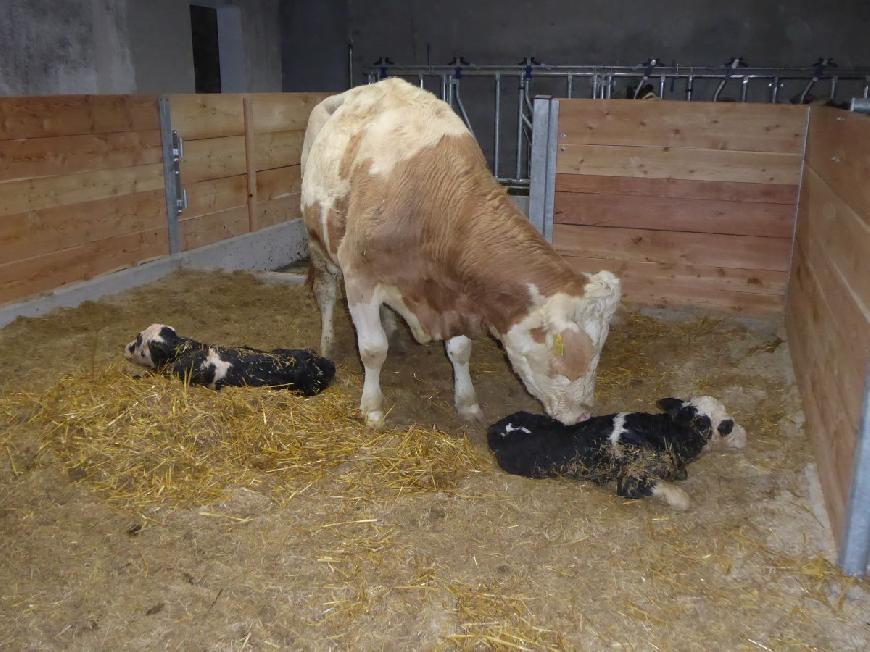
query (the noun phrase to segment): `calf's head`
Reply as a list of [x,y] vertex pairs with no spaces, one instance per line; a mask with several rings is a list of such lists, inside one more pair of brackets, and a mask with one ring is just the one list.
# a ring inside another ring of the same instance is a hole
[[124,354],[127,359],[142,366],[154,369],[161,367],[174,359],[176,350],[181,340],[172,327],[161,324],[153,324],[136,335],[136,339],[126,345]]
[[703,449],[706,451],[716,448],[745,448],[747,441],[747,434],[745,429],[739,425],[735,421],[728,413],[722,402],[710,396],[696,396],[687,401],[675,398],[666,398],[658,401],[658,405],[676,421],[701,429],[709,427],[711,437]]
[[601,350],[609,331],[609,325],[620,299],[620,282],[611,272],[603,271],[588,277],[584,296],[578,297],[560,293],[544,298],[533,285],[529,288],[534,306],[527,316],[508,330],[501,339],[513,367],[530,393],[542,402],[547,414],[568,426],[589,418],[593,403],[595,374]]

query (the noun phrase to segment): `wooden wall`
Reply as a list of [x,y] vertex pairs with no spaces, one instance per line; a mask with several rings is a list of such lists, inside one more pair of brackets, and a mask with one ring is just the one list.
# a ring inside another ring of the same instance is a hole
[[299,217],[300,158],[304,132],[311,109],[328,94],[317,93],[267,94],[173,95],[170,100],[172,126],[184,139],[184,154],[181,164],[181,184],[188,191],[189,207],[180,216],[181,249],[187,250]]
[[157,97],[100,95],[20,98],[0,98],[0,305],[169,253],[168,243]]
[[734,103],[699,103],[617,100],[560,100],[553,245],[581,271],[611,270],[622,278],[626,300],[664,306],[685,304],[745,313],[779,312],[783,309],[808,115],[808,107]]
[[820,477],[835,535],[842,537],[845,510],[852,481],[856,441],[864,395],[865,374],[870,356],[870,117],[822,107],[814,108],[811,113],[799,213],[786,312],[786,322],[796,375],[802,394],[808,432],[814,444]]

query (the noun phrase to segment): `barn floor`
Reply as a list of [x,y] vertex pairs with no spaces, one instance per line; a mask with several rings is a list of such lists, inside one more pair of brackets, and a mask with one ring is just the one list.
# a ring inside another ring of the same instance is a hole
[[[341,467],[278,501],[262,484],[228,488],[223,499],[212,505],[163,504],[141,509],[118,507],[43,445],[38,427],[9,413],[0,433],[0,649],[444,649],[797,649],[854,650],[870,648],[870,585],[840,575],[831,564],[833,545],[819,494],[788,353],[779,324],[720,319],[698,314],[624,312],[615,321],[600,367],[599,411],[650,407],[660,396],[708,393],[721,397],[750,433],[747,451],[712,455],[691,465],[685,486],[694,504],[681,514],[653,501],[624,502],[607,489],[566,481],[534,481],[502,474],[487,459],[449,489],[356,497],[340,481]],[[97,370],[120,357],[122,345],[150,322],[161,321],[206,341],[266,347],[317,344],[320,319],[305,287],[263,283],[246,274],[185,273],[127,294],[36,320],[20,320],[0,331],[0,385],[5,393],[46,391],[62,371]],[[388,359],[383,376],[392,424],[437,425],[459,438],[466,435],[485,454],[483,428],[467,428],[453,417],[451,370],[440,346],[420,347],[403,334]],[[477,344],[471,366],[483,408],[491,421],[517,409],[535,409],[493,342]],[[350,390],[357,392],[361,381],[349,320],[341,313],[337,362]]]

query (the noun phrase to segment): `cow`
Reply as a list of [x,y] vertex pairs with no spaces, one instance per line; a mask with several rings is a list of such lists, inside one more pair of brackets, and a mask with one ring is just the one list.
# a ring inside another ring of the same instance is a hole
[[718,448],[745,448],[747,437],[745,429],[734,422],[721,402],[711,396],[699,396],[688,400],[667,397],[657,402],[663,413],[626,412],[594,417],[572,426],[565,426],[547,416],[518,412],[502,419],[488,428],[488,443],[502,469],[509,473],[534,478],[563,476],[603,484],[615,481],[617,495],[632,499],[655,496],[677,509],[686,509],[690,503],[687,494],[671,481],[687,479],[686,465],[705,452]]
[[173,327],[162,324],[153,324],[136,335],[136,339],[127,344],[124,351],[125,357],[138,365],[174,375],[196,385],[202,385],[218,390],[226,386],[256,386],[291,389],[305,396],[318,394],[329,385],[335,374],[334,364],[329,360],[315,355],[311,350],[277,349],[268,352],[246,347],[223,347],[208,345],[178,335]]
[[308,235],[313,289],[322,317],[321,352],[328,356],[333,343],[333,313],[342,277],[365,374],[360,408],[369,426],[377,428],[385,422],[379,376],[387,354],[392,310],[404,319],[418,343],[444,340],[454,373],[454,401],[457,412],[467,420],[483,420],[469,370],[471,338],[488,332],[501,343],[511,364],[531,394],[541,401],[547,413],[566,424],[588,418],[593,399],[595,371],[620,294],[620,281],[606,270],[593,275],[577,274],[536,231],[489,172],[483,153],[464,123],[449,106],[426,91],[395,77],[327,98],[312,110],[303,142],[301,208]]

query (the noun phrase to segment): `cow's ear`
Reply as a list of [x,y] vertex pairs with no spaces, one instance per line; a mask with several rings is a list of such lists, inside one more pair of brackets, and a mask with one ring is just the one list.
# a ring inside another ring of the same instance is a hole
[[657,406],[671,417],[676,417],[680,410],[684,404],[682,400],[670,397],[671,398],[663,398],[657,401]]
[[552,335],[551,353],[552,371],[573,381],[585,375],[594,356],[594,348],[592,340],[584,331],[574,328],[566,328]]

